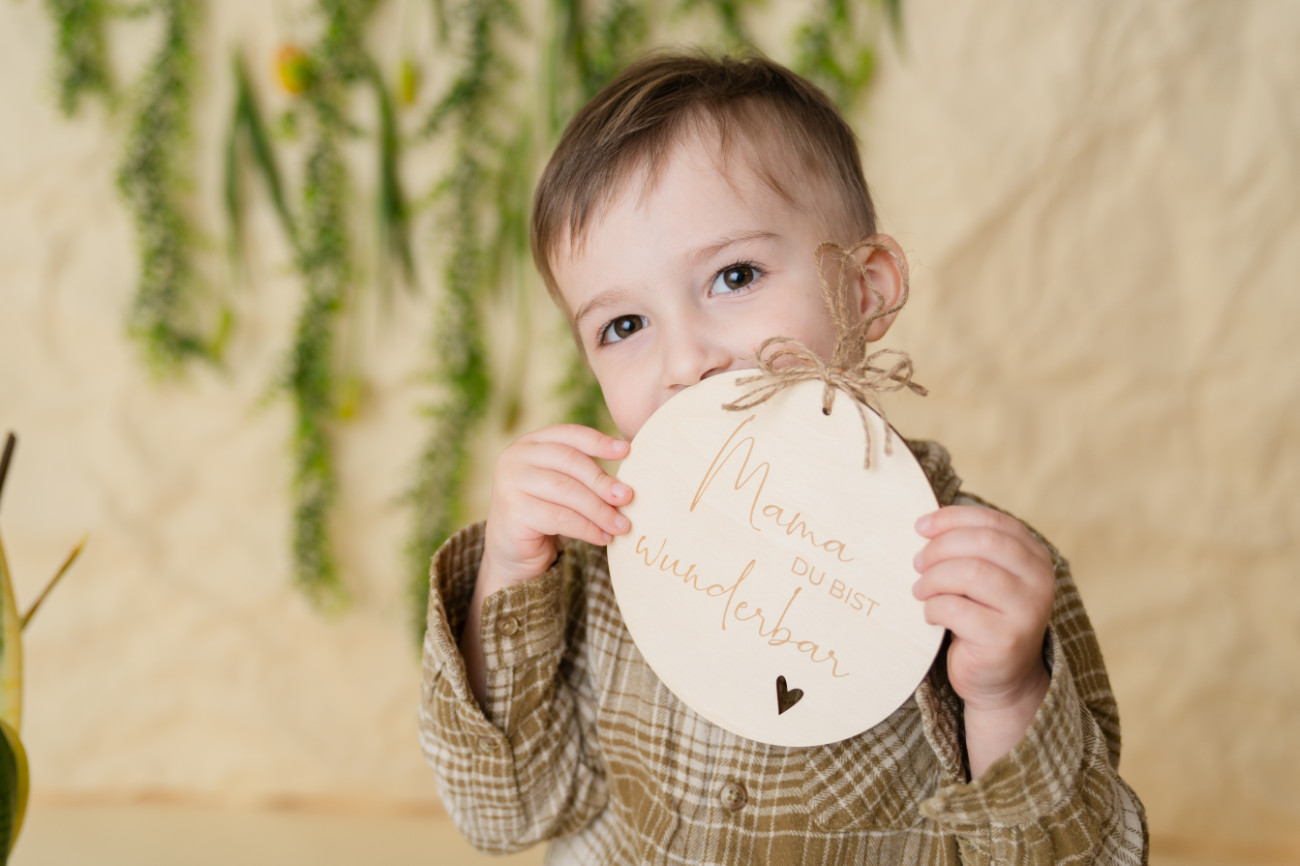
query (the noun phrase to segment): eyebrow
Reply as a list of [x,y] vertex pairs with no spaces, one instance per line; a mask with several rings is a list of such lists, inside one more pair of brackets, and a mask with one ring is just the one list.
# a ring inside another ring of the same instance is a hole
[[621,287],[617,287],[599,293],[580,307],[574,317],[575,328],[581,325],[583,319],[598,309],[609,306],[613,306],[627,297],[630,293],[628,289]]
[[[771,231],[754,230],[739,232],[725,236],[712,243],[692,251],[687,258],[693,263],[698,263],[714,256],[731,246],[745,242],[778,240],[780,235]],[[626,298],[631,292],[625,287],[615,287],[599,293],[581,306],[577,311],[573,319],[575,328],[579,328],[583,320],[593,312],[608,306],[614,306]]]
[[689,257],[694,262],[698,262],[712,257],[728,247],[742,243],[756,241],[770,241],[780,239],[780,235],[773,232],[761,230],[739,232],[722,237],[713,243],[697,249]]

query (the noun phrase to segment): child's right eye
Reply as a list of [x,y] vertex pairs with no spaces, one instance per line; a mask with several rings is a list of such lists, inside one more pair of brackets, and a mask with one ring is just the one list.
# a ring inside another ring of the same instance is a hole
[[643,328],[648,324],[646,317],[639,315],[625,315],[613,319],[602,327],[598,334],[598,344],[603,345],[624,340]]

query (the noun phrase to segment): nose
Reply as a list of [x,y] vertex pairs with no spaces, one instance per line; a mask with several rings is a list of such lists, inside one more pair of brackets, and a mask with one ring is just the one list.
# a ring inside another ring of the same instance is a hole
[[677,390],[690,386],[708,377],[729,370],[734,362],[734,355],[720,342],[704,331],[680,335],[679,339],[674,340],[665,355],[663,371],[663,384],[666,389]]

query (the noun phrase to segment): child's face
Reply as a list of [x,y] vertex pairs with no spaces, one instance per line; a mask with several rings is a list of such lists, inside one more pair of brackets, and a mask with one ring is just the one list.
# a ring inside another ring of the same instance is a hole
[[715,373],[752,367],[755,350],[764,339],[780,335],[800,340],[823,357],[830,357],[836,335],[816,272],[815,249],[828,237],[820,222],[764,186],[738,157],[730,160],[732,178],[723,177],[714,152],[693,140],[677,146],[657,184],[645,195],[639,178],[634,178],[586,232],[583,246],[559,253],[554,268],[556,279],[588,360],[598,380],[615,424],[625,438],[632,438],[651,414],[679,391]]

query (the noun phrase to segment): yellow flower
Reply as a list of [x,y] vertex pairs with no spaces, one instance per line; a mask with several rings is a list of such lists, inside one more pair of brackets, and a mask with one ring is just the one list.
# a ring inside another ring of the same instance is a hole
[[405,107],[413,105],[418,96],[420,80],[420,71],[413,60],[404,57],[399,66],[398,75],[398,95],[400,104]]
[[284,44],[278,51],[276,57],[276,68],[281,86],[288,94],[297,95],[302,93],[306,90],[310,74],[310,60],[306,53],[296,46],[291,44]]

